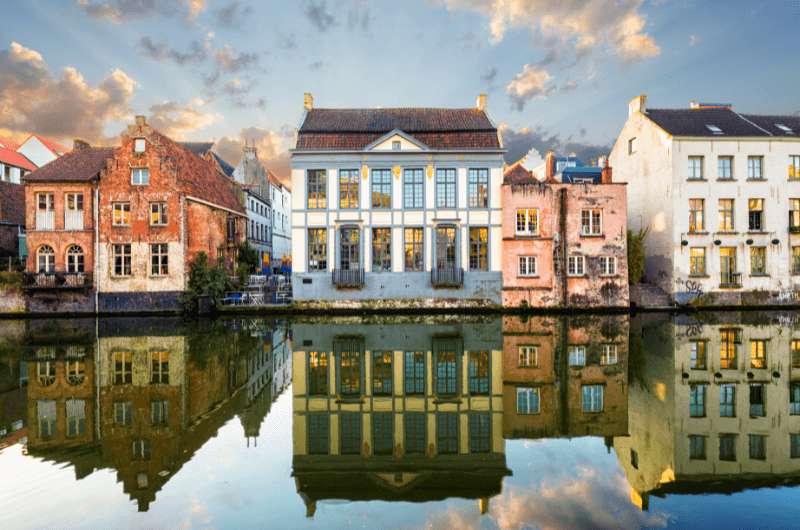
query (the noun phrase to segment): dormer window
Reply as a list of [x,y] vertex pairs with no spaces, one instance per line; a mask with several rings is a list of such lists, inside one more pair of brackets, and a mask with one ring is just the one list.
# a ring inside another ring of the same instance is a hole
[[392,144],[392,150],[397,151],[401,150],[401,142],[399,141],[393,141]]
[[711,131],[714,135],[720,135],[724,134],[723,132],[718,126],[710,124],[706,124],[706,128]]
[[145,152],[146,144],[146,140],[143,138],[137,138],[135,139],[134,140],[134,152],[137,153],[143,153]]
[[778,123],[774,124],[780,129],[787,134],[794,134],[794,131],[789,127],[784,124]]

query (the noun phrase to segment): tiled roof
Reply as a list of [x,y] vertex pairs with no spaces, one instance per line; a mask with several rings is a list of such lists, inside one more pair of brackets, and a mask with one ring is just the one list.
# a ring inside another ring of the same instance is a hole
[[0,163],[28,170],[35,170],[36,166],[22,154],[14,150],[0,146]]
[[309,111],[298,132],[297,150],[361,150],[382,136],[396,129],[403,131],[433,149],[501,149],[496,129],[484,111],[472,109],[416,108],[389,108],[385,109],[313,109]]
[[538,183],[539,181],[534,177],[532,172],[528,170],[522,165],[522,161],[520,161],[508,167],[504,172],[504,184],[523,184]]
[[7,182],[0,182],[0,223],[8,223],[25,226],[25,199],[24,186]]
[[0,137],[0,147],[2,147],[16,151],[19,148],[20,144],[10,139]]
[[68,148],[57,142],[39,135],[33,135],[41,142],[50,150],[55,154],[60,156],[70,151]]
[[23,177],[26,182],[84,182],[94,179],[106,165],[106,160],[114,156],[114,148],[100,147],[88,147],[71,151]]
[[[786,132],[780,130],[775,124],[780,123],[792,128],[794,132],[800,138],[800,117],[794,116],[768,116],[744,114],[738,114],[729,108],[721,107],[714,108],[680,109],[647,109],[645,113],[650,119],[669,133],[676,136],[729,137],[742,136],[746,137],[787,136]],[[707,126],[717,127],[721,132],[715,132]]]
[[203,157],[209,152],[218,165],[220,170],[228,177],[232,177],[234,172],[235,168],[213,151],[212,150],[214,143],[212,142],[177,142],[181,145],[199,156]]

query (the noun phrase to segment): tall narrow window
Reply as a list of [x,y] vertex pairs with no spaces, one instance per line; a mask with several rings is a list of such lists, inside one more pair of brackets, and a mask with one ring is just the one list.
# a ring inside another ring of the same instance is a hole
[[359,206],[359,171],[356,169],[343,169],[338,171],[339,177],[339,209],[357,209]]
[[766,414],[765,400],[766,394],[764,384],[758,383],[760,384],[750,384],[749,389],[750,413],[750,417],[764,417]]
[[361,268],[360,251],[360,227],[342,227],[339,232],[339,267],[343,270],[356,270]]
[[789,415],[800,415],[800,383],[792,382],[794,383],[790,383],[789,410]]
[[753,180],[759,180],[763,179],[763,156],[748,156],[748,179]]
[[568,362],[569,366],[574,367],[581,367],[586,365],[586,345],[570,345],[568,348]]
[[791,367],[793,369],[800,369],[800,339],[792,339],[790,343]]
[[420,271],[424,270],[423,228],[419,227],[413,228],[404,228],[404,243],[405,271]]
[[469,227],[470,250],[469,265],[471,270],[488,271],[488,227]]
[[150,226],[163,226],[167,225],[167,202],[154,202],[150,204]]
[[718,156],[718,178],[721,180],[733,180],[733,156]]
[[449,225],[440,225],[435,228],[436,258],[436,266],[440,269],[450,269],[455,268],[458,262],[457,257],[456,232],[455,226]]
[[154,351],[150,353],[150,384],[169,384],[170,380],[169,376],[170,372],[170,354],[166,351]]
[[394,447],[394,416],[392,412],[375,412],[371,413],[372,427],[373,455],[392,455]]
[[407,209],[420,209],[424,207],[424,190],[423,169],[405,169],[403,175],[403,206]]
[[690,340],[689,344],[690,346],[690,369],[697,370],[704,370],[707,368],[706,351],[707,341],[700,339],[702,340]]
[[800,275],[800,246],[791,246],[791,274],[796,275]]
[[329,391],[328,380],[328,352],[308,352],[308,369],[309,395],[327,395]]
[[582,385],[582,410],[586,413],[598,413],[604,411],[604,386],[600,384],[594,384],[590,385]]
[[489,173],[488,169],[470,169],[468,173],[468,207],[473,208],[488,208]]
[[77,245],[71,245],[67,250],[66,258],[67,266],[67,273],[83,273],[85,269],[85,259],[83,249]]
[[339,382],[339,393],[346,396],[356,396],[362,394],[363,341],[356,339],[342,339],[334,342],[335,353],[338,360]]
[[789,228],[790,232],[795,233],[800,232],[800,199],[796,198],[789,199]]
[[372,228],[372,272],[387,272],[392,270],[391,249],[391,228]]
[[750,459],[761,460],[766,460],[766,436],[758,434],[751,434],[748,436],[749,442],[749,455]]
[[692,247],[690,250],[690,275],[695,276],[706,276],[706,247]]
[[518,209],[516,212],[516,235],[531,236],[539,234],[539,213],[538,209]]
[[404,449],[406,454],[424,454],[426,450],[426,437],[427,425],[425,413],[419,412],[404,412],[404,431],[405,445]]
[[[37,193],[36,228],[38,230],[55,230],[55,218],[54,197],[54,193]],[[9,171],[10,165],[5,166],[6,171]]]
[[82,193],[67,193],[65,196],[65,230],[82,230],[84,227],[84,197]]
[[763,276],[767,274],[766,259],[767,249],[763,246],[752,246],[749,248],[750,256],[750,260],[751,276]]
[[372,368],[372,391],[374,395],[391,395],[393,390],[393,361],[392,363],[393,353],[390,351],[372,351],[372,358],[373,363]]
[[491,417],[489,412],[483,412],[471,411],[468,416],[469,442],[469,449],[471,453],[489,453],[491,445]]
[[316,272],[327,271],[327,229],[323,228],[308,228],[308,268],[309,272]]
[[767,341],[763,339],[755,339],[750,341],[750,367],[753,369],[763,369],[767,368],[766,360],[767,352]]
[[308,428],[308,440],[309,454],[314,455],[327,455],[330,451],[330,414],[327,412],[312,412],[307,414]]
[[165,426],[168,424],[169,408],[169,402],[163,399],[151,400],[151,424],[154,426]]
[[371,207],[377,209],[387,209],[391,208],[392,185],[390,169],[372,169],[371,194]]
[[790,433],[790,458],[795,459],[800,457],[800,434],[794,433]]
[[114,385],[131,384],[132,382],[132,352],[113,352]]
[[689,156],[688,159],[688,179],[693,180],[701,180],[704,178],[703,171],[703,156]]
[[132,422],[133,406],[132,402],[128,401],[122,402],[116,400],[113,404],[114,424],[121,427],[130,426]]
[[719,460],[724,461],[736,461],[736,434],[719,434]]
[[169,274],[169,267],[168,244],[164,243],[159,243],[157,244],[151,244],[151,275],[156,276],[165,276]]
[[741,343],[741,332],[737,329],[724,329],[720,331],[720,369],[737,369],[738,348]]
[[720,265],[720,283],[726,287],[738,287],[740,284],[740,273],[737,272],[737,251],[736,247],[719,247]]
[[789,179],[800,179],[800,155],[789,155],[788,174]]
[[689,388],[689,416],[695,418],[706,416],[706,398],[707,384],[692,384]]
[[602,231],[602,209],[583,209],[581,212],[581,235],[586,236],[592,236],[601,235]]
[[322,169],[316,169],[312,170],[307,170],[307,209],[327,209],[327,177],[326,170]]
[[689,435],[689,456],[690,460],[706,460],[706,436],[700,435]]
[[436,169],[436,208],[456,208],[456,169]]
[[84,436],[86,432],[86,414],[85,409],[86,404],[85,400],[79,399],[67,399],[65,405],[66,410],[67,430],[66,434],[68,438],[74,438]]
[[55,253],[52,247],[48,245],[41,245],[37,251],[37,272],[41,273],[50,274],[55,272]]
[[425,394],[425,359],[426,353],[421,351],[406,351],[404,354],[404,386],[406,394]]
[[439,454],[458,454],[458,433],[459,429],[458,422],[458,413],[452,412],[436,412],[436,427],[437,449]]
[[705,231],[704,216],[704,199],[689,199],[689,233],[697,233]]
[[734,211],[734,199],[719,199],[718,203],[719,207],[719,225],[718,232],[732,232],[735,230]]
[[458,383],[459,375],[458,362],[461,352],[458,340],[454,339],[437,339],[434,343],[434,359],[435,393],[441,395],[454,395],[458,393]]
[[56,424],[56,402],[53,400],[37,400],[37,416],[39,432],[39,436],[44,439],[50,438],[54,435]]
[[615,344],[603,344],[601,350],[600,365],[613,365],[617,364],[619,359],[618,354],[618,346]]
[[749,231],[754,231],[759,232],[764,230],[764,199],[748,199],[748,227]]
[[521,415],[538,414],[540,413],[540,387],[517,387],[516,392],[516,412]]
[[485,351],[471,351],[469,355],[468,377],[469,389],[470,394],[479,395],[485,395],[489,393],[489,380],[490,373],[489,366],[489,352]]
[[346,455],[356,455],[361,453],[362,439],[362,414],[359,412],[343,412],[339,414],[340,422],[340,444],[341,454]]
[[736,385],[732,383],[724,383],[719,386],[720,400],[720,417],[736,417],[736,412],[735,406],[736,404]]
[[131,244],[112,244],[112,252],[113,274],[115,276],[131,276],[131,271],[132,260],[131,253]]

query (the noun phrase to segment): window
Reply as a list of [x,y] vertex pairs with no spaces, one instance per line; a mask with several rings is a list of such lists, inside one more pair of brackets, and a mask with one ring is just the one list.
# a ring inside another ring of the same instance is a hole
[[131,184],[136,185],[148,185],[150,177],[148,168],[131,168]]
[[137,153],[144,153],[145,151],[146,144],[146,140],[143,138],[135,138],[134,141],[134,152]]
[[715,135],[720,135],[724,134],[722,130],[722,129],[715,125],[711,124],[706,124],[706,128],[710,131]]
[[456,228],[452,225],[439,225],[435,227],[435,251],[436,267],[442,269],[451,269],[456,267],[457,261]]
[[169,401],[162,399],[151,401],[151,424],[154,426],[166,426],[168,422]]
[[707,366],[706,353],[707,342],[704,340],[690,340],[690,369],[697,370],[705,370]]
[[765,399],[766,393],[764,384],[750,384],[749,389],[750,413],[750,417],[763,417],[766,415],[765,406]]
[[487,453],[490,451],[491,439],[490,433],[491,417],[489,412],[476,412],[474,411],[469,413],[468,418],[469,442],[469,449],[471,453]]
[[766,460],[766,436],[757,434],[749,434],[749,455],[750,459],[761,460]]
[[236,238],[236,232],[237,234],[236,225],[236,220],[233,215],[228,215],[226,221],[226,236],[228,242],[234,242]]
[[469,227],[470,252],[469,257],[469,266],[470,270],[488,271],[488,227]]
[[373,380],[372,391],[374,395],[391,395],[393,386],[393,365],[392,361],[393,353],[390,351],[372,351],[372,357],[373,365],[372,382]]
[[689,414],[691,418],[706,417],[706,400],[707,384],[694,384],[689,387],[690,396],[689,394]]
[[392,270],[391,251],[391,228],[372,228],[372,272],[384,272]]
[[800,274],[800,246],[791,246],[791,274],[795,275]]
[[568,276],[583,276],[585,273],[585,261],[584,256],[569,256],[568,259],[568,271],[567,269]]
[[405,351],[404,374],[404,386],[406,394],[425,394],[425,361],[426,353],[421,351]]
[[117,426],[130,426],[132,422],[132,402],[128,401],[124,402],[113,402],[114,420],[114,424]]
[[789,200],[789,231],[795,233],[800,232],[800,199],[793,198]]
[[790,458],[794,459],[796,458],[800,458],[800,434],[796,434],[792,433],[794,434],[790,434]]
[[754,369],[763,369],[767,368],[766,363],[767,340],[759,339],[750,341],[750,367]]
[[53,248],[48,245],[41,245],[37,251],[37,272],[42,273],[50,274],[55,272],[55,254]]
[[84,205],[84,199],[83,194],[77,193],[65,193],[65,230],[79,230],[83,229]]
[[74,361],[66,361],[67,382],[71,386],[80,386],[85,380],[85,363],[82,361],[72,360]]
[[763,221],[764,217],[764,203],[763,199],[748,199],[748,209],[749,213],[748,218],[748,229],[751,231],[755,231],[759,232],[764,230],[764,225]]
[[582,409],[584,413],[598,413],[603,411],[604,386],[600,384],[595,384],[591,385],[582,385]]
[[392,412],[374,412],[371,414],[372,426],[373,455],[392,455],[394,447],[394,439],[393,432],[394,420]]
[[790,392],[789,415],[800,415],[800,383],[790,383]]
[[308,421],[308,452],[312,455],[325,455],[329,454],[330,449],[330,415],[326,412],[312,412],[307,415]]
[[68,249],[66,254],[67,270],[68,273],[84,273],[84,254],[82,248],[77,245],[71,245]]
[[790,343],[791,365],[791,369],[796,369],[800,368],[800,340],[796,339],[792,339]]
[[630,453],[630,459],[631,465],[634,469],[638,469],[638,452],[631,448]]
[[719,385],[720,401],[720,417],[735,417],[736,415],[735,407],[736,397],[736,385],[732,383],[725,383]]
[[56,375],[55,361],[41,361],[37,363],[37,378],[40,385],[44,387],[49,386],[55,383]]
[[149,353],[150,361],[150,384],[169,384],[169,360],[170,356],[169,352],[163,351],[155,351]]
[[131,244],[112,244],[112,251],[113,276],[131,276],[131,266],[132,262],[131,253]]
[[155,202],[150,204],[150,225],[155,226],[163,226],[167,224],[167,202]]
[[405,169],[403,175],[403,206],[407,209],[420,209],[424,207],[424,192],[423,169]]
[[789,179],[800,179],[800,155],[790,155],[789,157],[788,174]]
[[705,231],[704,218],[704,199],[689,199],[689,233],[697,233]]
[[526,236],[539,235],[539,213],[538,209],[518,209],[516,212],[516,234]]
[[455,169],[436,169],[436,208],[456,208],[456,173]]
[[582,345],[574,345],[568,347],[568,362],[569,366],[574,367],[580,367],[585,366],[586,362],[586,346]]
[[362,442],[362,416],[360,412],[344,412],[340,414],[340,422],[341,454],[346,455],[360,454]]
[[693,180],[701,180],[704,178],[703,171],[703,156],[689,156],[688,159],[688,179]]
[[406,412],[404,415],[404,448],[406,454],[424,454],[426,450],[426,436],[427,424],[425,412]]
[[720,369],[736,369],[737,365],[738,346],[741,342],[740,330],[734,329],[727,330],[720,330]]
[[151,244],[151,275],[156,276],[164,276],[168,275],[168,244],[164,243],[157,244]]
[[733,180],[733,156],[718,156],[718,179],[725,180]]
[[308,352],[308,367],[309,395],[327,395],[329,391],[328,380],[328,352]]
[[341,228],[339,232],[339,265],[342,270],[356,270],[361,268],[361,260],[360,255],[361,251],[360,234],[360,227],[349,226]]
[[359,206],[359,171],[355,169],[347,170],[343,169],[338,171],[339,179],[339,208],[344,209],[357,209]]
[[724,461],[736,461],[736,434],[719,434],[719,460]]
[[719,204],[719,232],[733,232],[735,228],[734,217],[734,199],[719,199],[718,206]]
[[391,178],[391,169],[372,169],[371,194],[371,207],[378,209],[387,209],[391,208],[392,183]]
[[477,395],[485,395],[489,394],[489,353],[486,351],[474,351],[469,353],[468,370],[468,382],[470,394]]
[[600,365],[614,365],[618,363],[618,346],[615,344],[603,344],[601,349]]
[[398,151],[401,150],[401,141],[392,141],[392,150]]
[[766,247],[760,246],[756,246],[749,249],[750,255],[751,276],[763,276],[767,274],[766,267]]
[[635,153],[637,149],[637,137],[633,137],[628,140],[628,154],[631,155]]
[[326,170],[322,169],[317,169],[313,170],[307,170],[307,209],[327,209],[327,177]]
[[405,266],[405,271],[420,271],[424,270],[423,239],[423,228],[404,228],[404,244]]
[[759,180],[763,179],[763,156],[748,156],[748,179],[753,180]]
[[114,385],[128,384],[132,384],[132,352],[113,352]]
[[690,276],[706,276],[706,249],[703,247],[692,247],[690,250]]
[[468,174],[468,208],[488,208],[489,175],[489,169],[469,169]]
[[338,360],[339,382],[339,393],[346,396],[357,396],[361,394],[362,390],[362,363],[363,353],[362,342],[357,339],[348,339],[344,340],[339,340],[334,342],[335,353]]
[[519,261],[518,276],[526,276],[530,277],[537,276],[537,258],[534,256],[519,256]]
[[532,345],[523,345],[518,347],[518,367],[533,368],[538,367],[538,346]]
[[517,414],[525,415],[538,414],[540,413],[540,387],[517,387],[516,410]]
[[308,268],[309,272],[314,272],[327,271],[327,229],[323,228],[310,228],[308,231]]
[[616,268],[617,262],[616,257],[608,256],[600,256],[601,274],[603,276],[615,276],[617,272]]
[[601,235],[602,231],[602,211],[599,209],[583,209],[581,213],[581,235],[586,236],[590,236]]
[[112,203],[112,226],[130,226],[131,218],[130,214],[131,210],[130,203],[126,202]]
[[706,436],[698,435],[689,435],[689,456],[690,460],[706,460]]
[[458,454],[458,413],[452,412],[436,412],[437,448],[439,454]]
[[437,351],[435,357],[435,390],[437,394],[446,395],[451,395],[456,394],[457,390],[458,375],[457,366],[457,355],[455,349],[446,348]]

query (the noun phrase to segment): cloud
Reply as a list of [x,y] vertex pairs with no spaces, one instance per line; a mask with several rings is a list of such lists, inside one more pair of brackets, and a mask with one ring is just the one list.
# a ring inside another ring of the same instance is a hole
[[347,23],[348,29],[353,30],[359,29],[365,32],[369,30],[370,24],[372,18],[370,10],[365,1],[361,0],[354,5],[347,13]]
[[510,97],[514,108],[521,111],[527,102],[536,97],[544,97],[549,93],[551,76],[546,69],[536,67],[529,64],[525,64],[522,71],[507,85],[506,90]]
[[219,139],[214,146],[214,151],[231,164],[237,165],[241,159],[244,142],[255,145],[259,158],[263,165],[284,181],[288,182],[290,173],[289,168],[289,156],[288,149],[294,135],[287,135],[288,126],[284,126],[277,131],[255,127],[242,128],[238,137],[230,137],[226,136]]
[[700,40],[699,36],[693,34],[689,36],[689,43],[690,47],[693,47],[697,45],[700,41]]
[[219,115],[203,110],[205,103],[202,99],[195,99],[186,106],[174,101],[167,101],[150,107],[148,121],[152,126],[163,134],[175,140],[185,140],[188,133],[207,126],[221,119]]
[[228,73],[233,73],[248,69],[254,68],[259,65],[260,55],[256,52],[236,52],[230,45],[226,44],[216,52],[214,56],[216,64],[220,71]]
[[233,0],[230,4],[216,11],[215,16],[217,23],[221,26],[227,28],[240,28],[244,20],[252,14],[253,10],[251,6],[243,6],[239,0]]
[[296,36],[293,34],[283,35],[285,34],[278,33],[277,45],[279,49],[287,50],[296,49],[298,45],[297,43]]
[[630,62],[649,58],[660,54],[660,49],[653,38],[643,31],[647,18],[640,11],[643,0],[613,0],[587,2],[583,0],[439,0],[448,10],[468,10],[480,13],[488,19],[488,28],[491,42],[499,43],[510,29],[527,28],[549,49],[556,49],[567,44],[572,46],[579,57],[602,45],[608,46],[626,62]]
[[497,67],[493,66],[494,67],[489,68],[485,73],[481,75],[481,80],[487,84],[491,85],[497,76],[498,72]]
[[336,24],[336,19],[328,10],[326,0],[308,0],[304,12],[309,21],[321,32],[325,32],[326,31]]
[[322,69],[325,65],[324,61],[319,60],[313,62],[309,64],[309,69],[313,71],[318,71]]
[[179,14],[189,21],[193,21],[205,8],[205,0],[108,0],[104,1],[96,0],[77,0],[75,4],[90,16],[94,18],[118,24],[124,21],[154,16],[173,16]]
[[95,143],[107,140],[104,132],[108,122],[128,118],[130,114],[129,104],[137,83],[119,68],[112,69],[95,87],[90,85],[75,67],[64,67],[59,78],[51,74],[41,53],[13,41],[8,49],[0,50],[0,121],[5,129],[15,133],[34,132],[62,140],[68,140],[79,137]]
[[203,62],[207,58],[210,45],[208,40],[203,43],[195,40],[190,43],[189,50],[185,52],[170,48],[164,41],[156,43],[148,37],[142,37],[138,44],[140,51],[147,57],[159,61],[172,61],[180,65]]
[[[499,130],[503,140],[503,144],[507,151],[505,158],[506,163],[514,163],[523,157],[533,149],[537,152],[532,154],[532,158],[536,158],[536,155],[540,156],[551,149],[558,154],[568,154],[573,153],[585,163],[589,163],[601,155],[607,154],[611,148],[611,144],[605,145],[597,145],[578,141],[571,137],[561,138],[558,134],[550,133],[540,128],[523,128],[515,130],[505,124],[500,124]],[[585,136],[585,129],[581,129],[580,136]]]
[[245,99],[252,91],[256,85],[255,81],[249,80],[244,80],[237,78],[229,80],[223,87],[222,91],[228,98],[231,103],[236,106],[241,108],[250,107],[265,108],[266,104],[266,100],[262,97],[254,100]]

